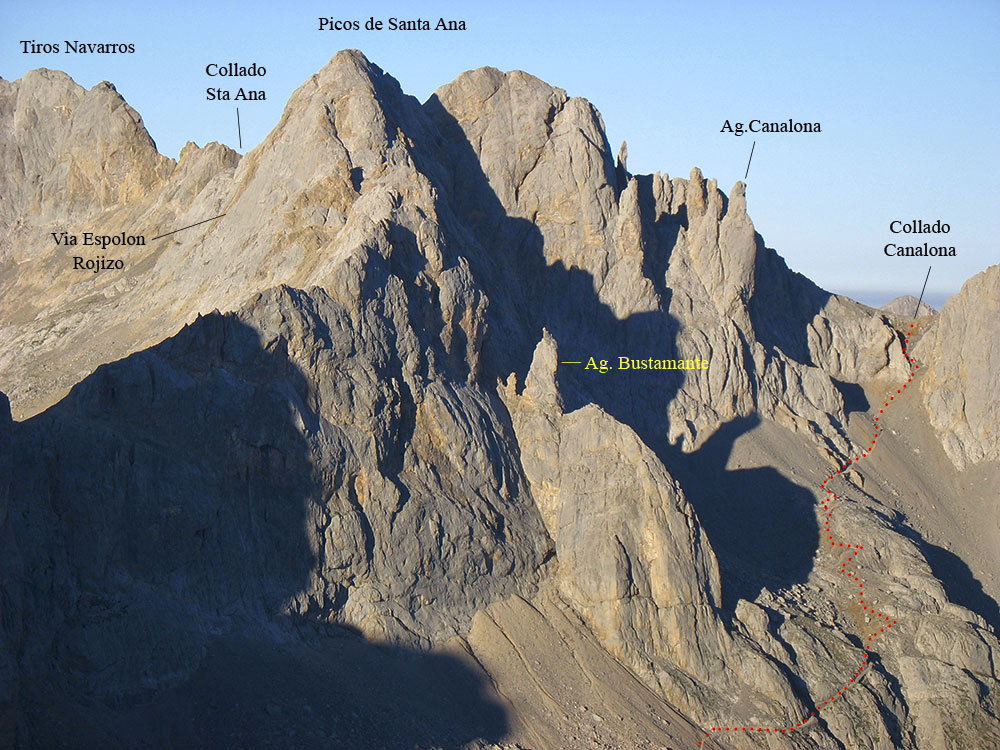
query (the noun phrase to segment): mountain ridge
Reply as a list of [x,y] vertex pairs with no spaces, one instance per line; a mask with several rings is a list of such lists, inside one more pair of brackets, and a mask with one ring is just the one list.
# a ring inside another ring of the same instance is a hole
[[[37,242],[60,213],[55,196],[31,208],[27,181],[14,186],[27,212],[2,228],[0,253],[15,258],[21,275],[0,277],[0,390],[12,394],[13,417],[0,420],[0,458],[14,466],[0,511],[7,612],[0,674],[9,675],[4,730],[23,739],[44,735],[46,698],[75,706],[89,694],[108,706],[120,741],[130,705],[170,706],[226,639],[247,637],[318,648],[313,638],[349,637],[423,651],[446,647],[475,663],[509,718],[478,739],[550,748],[596,736],[612,746],[696,741],[719,715],[767,723],[805,715],[834,674],[859,661],[864,616],[835,604],[840,574],[819,561],[819,481],[871,438],[868,407],[908,374],[902,335],[890,317],[822,290],[792,271],[753,228],[742,182],[727,196],[695,168],[687,179],[630,174],[613,160],[599,113],[587,102],[519,71],[470,70],[420,104],[358,51],[342,52],[294,93],[273,133],[244,157],[216,144],[184,149],[177,163],[153,158],[124,103],[110,109],[125,145],[103,152],[144,173],[142,201],[127,190],[76,209],[113,230],[139,220],[179,226],[222,213],[226,216],[131,255],[122,276],[74,281],[56,251]],[[955,605],[883,485],[848,471],[849,492],[837,521],[878,550],[870,588],[915,628],[906,640],[890,641],[862,691],[802,736],[810,748],[879,741],[900,747],[951,746],[996,735],[997,706],[977,688],[995,683],[998,646],[983,614]],[[953,412],[964,390],[979,393],[996,371],[989,358],[971,377],[929,364],[916,419],[938,441],[958,417],[970,426],[942,444],[952,463],[929,470],[958,483],[963,467],[994,461],[989,412]],[[74,172],[56,167],[83,145],[33,140],[17,118],[50,100],[15,82],[0,89],[1,153],[25,150],[61,190]],[[552,678],[596,671],[624,680],[616,715],[643,728],[629,739],[589,715]],[[989,281],[973,283],[915,336],[921,361],[948,361],[923,349],[968,345],[964,311],[997,297]],[[582,361],[620,356],[709,359],[707,371],[590,374]],[[588,653],[578,672],[531,666],[528,622],[536,622],[555,653]],[[84,113],[50,129],[99,130],[106,116]],[[672,728],[637,721],[649,694]],[[776,552],[764,561],[745,542],[748,529]],[[117,101],[107,88],[94,87],[101,106]]]

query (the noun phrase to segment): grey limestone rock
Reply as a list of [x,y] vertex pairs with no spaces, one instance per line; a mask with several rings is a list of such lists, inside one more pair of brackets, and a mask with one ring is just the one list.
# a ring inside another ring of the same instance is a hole
[[[909,372],[893,318],[822,290],[789,269],[753,227],[742,182],[727,195],[695,168],[687,179],[627,173],[624,146],[616,165],[596,108],[521,71],[470,70],[420,104],[359,52],[345,50],[293,94],[278,125],[259,147],[242,156],[218,144],[185,146],[177,163],[158,154],[136,115],[108,85],[86,92],[61,74],[42,70],[0,87],[0,153],[25,167],[3,173],[0,255],[18,262],[18,276],[0,276],[0,388],[10,396],[13,419],[0,412],[0,524],[3,618],[0,645],[0,734],[41,738],[62,704],[72,730],[98,731],[81,707],[96,700],[111,726],[124,726],[205,684],[220,651],[246,639],[311,651],[319,665],[345,644],[380,643],[410,665],[445,647],[510,715],[504,729],[473,732],[455,746],[589,747],[593,739],[636,747],[691,740],[726,718],[762,726],[800,721],[860,662],[867,615],[846,599],[842,573],[820,544],[819,482],[869,440],[868,423],[851,413],[845,392],[881,393]],[[837,519],[847,537],[871,540],[870,585],[905,627],[837,713],[768,743],[774,747],[960,747],[996,736],[997,641],[983,617],[955,604],[906,524],[889,510],[883,480],[850,473]],[[930,419],[957,465],[996,458],[995,356],[981,335],[996,328],[996,266],[946,305],[918,346]],[[47,234],[68,221],[120,231],[181,226],[224,213],[217,221],[126,253],[126,272],[83,279],[68,272]],[[707,360],[707,368],[623,370],[618,359]],[[574,706],[607,695],[619,732]],[[261,710],[275,722],[287,713],[278,697]],[[591,358],[613,365],[603,373],[584,366]]]
[[994,265],[967,281],[960,292],[948,300],[914,352],[927,371],[921,386],[931,423],[938,431],[945,450],[958,468],[986,460],[1000,461],[1000,407],[995,396],[1000,388],[1000,284],[1000,266]]

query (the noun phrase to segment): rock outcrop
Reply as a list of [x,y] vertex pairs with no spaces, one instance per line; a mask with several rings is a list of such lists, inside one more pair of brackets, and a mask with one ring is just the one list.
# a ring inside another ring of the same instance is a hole
[[1000,461],[1000,407],[995,396],[1000,388],[1000,296],[1000,265],[994,265],[966,282],[959,293],[948,300],[916,353],[926,364],[927,374],[921,386],[931,423],[939,433],[942,445],[958,468],[982,461]]
[[[718,725],[791,726],[810,714],[862,661],[869,616],[849,598],[838,559],[820,545],[819,483],[872,440],[866,404],[908,379],[909,367],[891,317],[822,290],[789,269],[752,226],[742,182],[727,195],[695,168],[687,179],[628,173],[625,145],[615,161],[593,105],[520,71],[470,70],[420,104],[357,51],[342,52],[294,93],[278,125],[261,145],[243,157],[218,144],[185,147],[176,163],[157,154],[137,115],[105,84],[86,92],[61,74],[43,70],[0,86],[0,154],[25,166],[1,178],[0,254],[17,273],[0,276],[0,389],[9,394],[13,419],[0,409],[0,566],[3,612],[0,646],[0,739],[30,745],[70,736],[82,746],[119,744],[159,714],[165,734],[146,737],[146,746],[218,746],[245,736],[248,719],[224,675],[274,668],[283,693],[265,708],[265,737],[286,723],[305,732],[302,747],[364,746],[347,710],[340,729],[302,705],[292,672],[321,685],[319,665],[372,663],[409,685],[432,662],[428,693],[462,684],[471,724],[457,724],[433,705],[412,735],[428,746],[469,747],[713,746],[703,729]],[[871,592],[903,624],[840,707],[791,735],[772,734],[770,747],[965,747],[997,741],[999,644],[983,616],[953,603],[903,518],[883,504],[886,488],[853,469],[844,472],[838,517],[844,536],[865,541]],[[974,332],[996,328],[996,267],[947,304],[918,346],[929,413],[955,463],[996,460],[996,411],[969,405],[997,385],[995,357],[968,371]],[[221,218],[147,245],[122,249],[124,272],[79,275],[51,231],[166,231],[214,216]],[[707,368],[621,369],[619,359],[708,361]],[[206,692],[219,704],[217,716],[200,713]],[[368,741],[394,746],[388,728]],[[377,723],[377,707],[356,708]]]

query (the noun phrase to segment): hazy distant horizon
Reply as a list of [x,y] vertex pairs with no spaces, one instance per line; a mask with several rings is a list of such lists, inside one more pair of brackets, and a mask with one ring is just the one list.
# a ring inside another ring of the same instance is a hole
[[[896,290],[892,291],[876,290],[860,290],[838,289],[836,290],[828,290],[840,295],[846,296],[856,301],[875,308],[879,308],[899,297],[907,295],[918,297],[920,290]],[[934,292],[926,292],[923,297],[923,302],[939,311],[945,302],[959,290],[948,293]]]

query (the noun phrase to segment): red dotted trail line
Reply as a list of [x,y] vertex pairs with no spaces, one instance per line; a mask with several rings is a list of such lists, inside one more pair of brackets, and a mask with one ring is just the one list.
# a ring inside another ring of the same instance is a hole
[[[907,351],[912,330],[906,336],[902,350],[910,369],[907,381],[884,403],[875,419],[875,429],[871,445],[852,458],[825,479],[820,486],[825,495],[820,502],[825,512],[824,531],[833,551],[849,550],[846,560],[841,564],[840,573],[857,584],[862,611],[877,618],[876,627],[865,641],[863,658],[855,671],[844,685],[823,701],[817,701],[813,710],[793,725],[764,727],[742,726],[716,726],[705,732],[706,738],[711,738],[713,733],[790,733],[802,728],[822,711],[833,705],[865,672],[869,666],[869,655],[873,641],[896,625],[896,620],[866,604],[865,599],[864,581],[855,563],[854,569],[848,569],[848,563],[854,562],[863,546],[836,541],[829,523],[833,516],[831,506],[838,497],[830,488],[831,482],[872,452],[883,429],[880,425],[880,418],[895,399],[895,395],[900,395],[912,381],[919,366],[912,359]],[[704,739],[697,744],[703,745]]]

